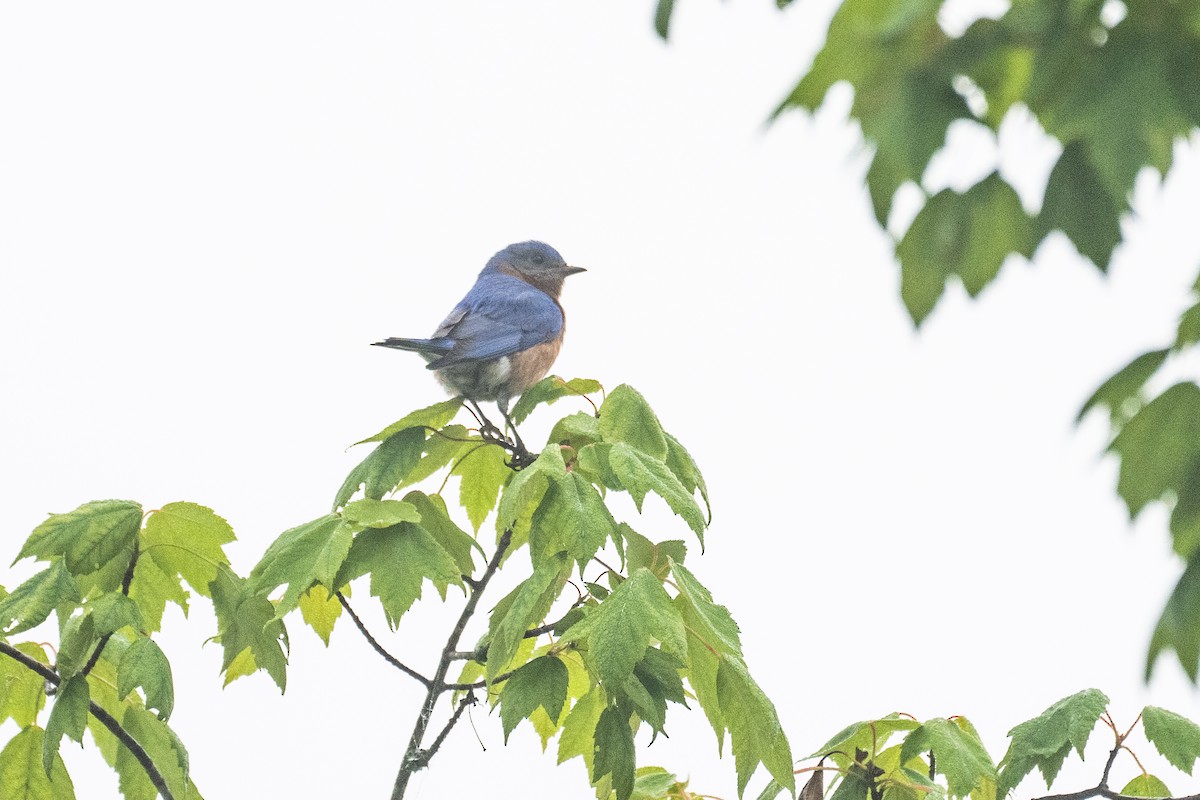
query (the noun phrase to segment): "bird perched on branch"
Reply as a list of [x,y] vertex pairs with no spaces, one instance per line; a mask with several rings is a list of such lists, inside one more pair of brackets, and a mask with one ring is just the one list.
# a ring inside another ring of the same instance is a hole
[[479,415],[485,434],[499,432],[486,418],[477,403],[494,400],[516,440],[515,444],[525,451],[508,412],[510,401],[545,377],[561,349],[566,319],[558,299],[566,277],[586,270],[568,264],[554,248],[535,240],[508,245],[489,259],[472,288],[428,339],[390,338],[372,344],[421,353],[442,384],[452,393],[463,396]]

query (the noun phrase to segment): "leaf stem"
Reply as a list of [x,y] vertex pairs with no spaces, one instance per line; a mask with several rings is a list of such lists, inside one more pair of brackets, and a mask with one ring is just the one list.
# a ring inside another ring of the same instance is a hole
[[[142,767],[151,782],[163,800],[174,800],[174,796],[168,787],[165,779],[154,764],[148,753],[118,721],[94,701],[89,701],[89,712],[126,747]],[[5,642],[0,641],[0,652],[38,674],[45,680],[57,686],[62,682],[57,672]]]

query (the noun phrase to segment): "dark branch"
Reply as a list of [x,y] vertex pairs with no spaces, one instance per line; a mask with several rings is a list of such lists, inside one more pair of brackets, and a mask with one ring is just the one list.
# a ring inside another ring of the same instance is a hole
[[390,664],[421,683],[427,688],[432,687],[432,681],[404,664],[386,651],[378,641],[374,638],[354,611],[343,594],[339,591],[335,595],[358,629],[374,650]]
[[[485,679],[470,683],[457,683],[443,684],[444,690],[461,691],[468,691],[476,689],[484,688],[489,684]],[[515,670],[502,673],[491,681],[491,686],[506,680],[511,677]]]
[[392,800],[402,800],[412,774],[425,767],[436,748],[445,737],[460,715],[457,711],[447,726],[439,736],[434,748],[423,750],[421,745],[430,723],[438,697],[452,687],[444,681],[464,630],[475,611],[484,590],[496,572],[511,543],[512,531],[507,529],[499,540],[497,547],[483,574],[478,580],[443,648],[437,669],[428,686],[426,696],[418,716],[393,788]]
[[[175,800],[163,776],[158,770],[144,748],[120,724],[117,720],[93,701],[89,701],[89,712],[126,747],[139,763],[163,800]],[[0,652],[38,674],[45,680],[56,686],[61,683],[61,678],[54,670],[18,650],[5,642],[0,641]]]
[[[98,642],[93,652],[80,672],[84,676],[88,675],[95,666],[112,636],[111,632],[103,635]],[[122,579],[121,590],[124,595],[128,596],[130,591],[135,569],[139,558],[139,550],[136,540],[130,561]]]
[[[1140,800],[1134,796],[1122,794],[1109,788],[1108,783],[1110,772],[1116,757],[1123,745],[1124,737],[1117,734],[1117,742],[1109,755],[1103,770],[1100,782],[1097,786],[1075,792],[1043,796],[1033,800],[1084,800],[1095,797],[1101,797],[1107,800]],[[1173,798],[1163,798],[1163,800],[1200,800],[1200,793]]]
[[477,701],[473,692],[468,692],[460,701],[455,711],[445,726],[435,739],[431,746],[425,752],[425,760],[428,761],[436,754],[452,729],[468,706],[474,705]]

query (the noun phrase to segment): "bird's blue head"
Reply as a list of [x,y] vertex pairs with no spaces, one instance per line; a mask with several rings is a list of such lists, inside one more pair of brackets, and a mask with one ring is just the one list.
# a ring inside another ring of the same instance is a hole
[[497,272],[512,275],[525,281],[554,297],[560,294],[563,282],[566,276],[586,271],[584,268],[568,265],[558,251],[549,245],[539,241],[528,241],[511,244],[490,258],[483,272]]

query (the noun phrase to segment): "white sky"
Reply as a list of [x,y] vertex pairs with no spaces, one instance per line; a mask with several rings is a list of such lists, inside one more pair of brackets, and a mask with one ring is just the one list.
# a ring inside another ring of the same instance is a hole
[[[48,514],[108,496],[135,499],[152,508],[180,498],[214,507],[240,534],[231,556],[244,573],[278,532],[325,512],[338,484],[363,454],[344,447],[442,394],[416,357],[366,346],[383,335],[426,335],[466,290],[485,259],[508,242],[541,237],[590,272],[567,282],[568,338],[555,372],[635,385],[705,469],[716,513],[705,556],[688,562],[741,623],[750,669],[776,703],[797,756],[811,751],[847,722],[892,712],[971,716],[998,757],[1008,728],[1079,688],[1102,687],[1127,723],[1147,701],[1200,717],[1196,694],[1166,660],[1149,688],[1140,683],[1146,640],[1178,572],[1159,507],[1131,528],[1115,494],[1116,464],[1101,458],[1108,427],[1099,415],[1073,428],[1076,409],[1102,379],[1139,352],[1168,343],[1200,258],[1194,231],[1200,160],[1185,150],[1166,189],[1147,179],[1107,280],[1057,236],[1040,249],[1035,268],[1013,262],[976,303],[953,288],[918,334],[898,301],[898,271],[861,186],[867,159],[845,117],[847,91],[813,121],[793,112],[767,130],[762,122],[816,52],[832,3],[810,0],[781,14],[769,3],[681,2],[669,46],[652,35],[652,2],[544,2],[396,4],[237,3],[7,4],[0,11],[0,363],[5,377],[0,449],[8,553]],[[328,651],[295,619],[287,696],[261,675],[221,690],[210,609],[198,601],[189,624],[172,611],[163,641],[176,672],[174,725],[191,751],[194,776],[208,798],[388,795],[420,696],[343,624]],[[556,768],[524,725],[504,748],[497,718],[473,714],[486,753],[462,724],[410,796],[590,797],[580,761]],[[669,734],[638,757],[693,777],[692,789],[734,797],[733,759],[720,760],[702,712],[672,709]],[[965,185],[991,168],[989,144],[963,129],[929,173],[929,186]],[[387,645],[428,670],[458,599],[445,612],[422,605]],[[1056,155],[1016,124],[1000,159],[1030,199]],[[96,753],[68,749],[80,798],[116,798],[116,780]],[[690,538],[685,526],[658,510],[634,526],[654,538]],[[381,637],[386,629],[362,587],[357,602]],[[529,421],[526,439],[543,436],[554,413]],[[10,587],[33,571],[25,562],[0,577]],[[1180,795],[1197,788],[1169,772],[1166,783]],[[1103,761],[1066,788],[1091,785]]]

